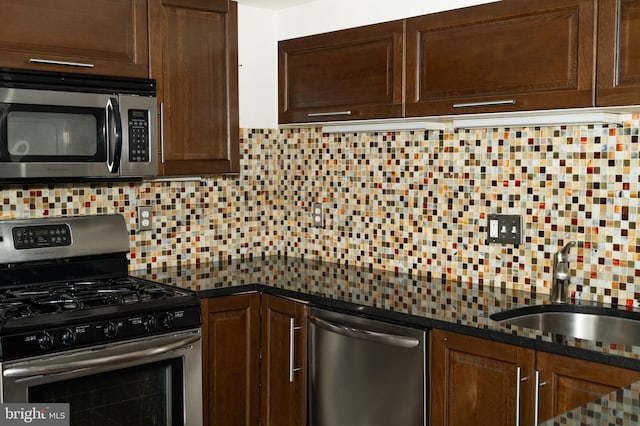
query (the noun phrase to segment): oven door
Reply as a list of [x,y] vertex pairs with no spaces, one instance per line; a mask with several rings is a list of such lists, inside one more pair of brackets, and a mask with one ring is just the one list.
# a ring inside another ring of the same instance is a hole
[[167,426],[202,426],[202,376],[200,330],[198,329],[84,349],[65,352],[45,358],[39,357],[2,363],[2,403],[70,403],[71,424],[80,425],[92,424],[130,426],[148,425]]

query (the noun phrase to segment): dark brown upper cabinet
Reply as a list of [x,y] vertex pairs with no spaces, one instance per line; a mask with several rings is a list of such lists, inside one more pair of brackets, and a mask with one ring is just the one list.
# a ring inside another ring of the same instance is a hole
[[379,24],[282,41],[279,42],[279,123],[291,123],[403,117],[403,48],[404,20]]
[[30,0],[26,1],[3,1],[0,16],[0,67],[5,67],[132,77],[148,77],[149,72],[148,59],[147,0]]
[[640,0],[599,0],[598,45],[598,75],[596,97],[596,105],[601,106],[626,105],[634,105],[640,103]]
[[238,63],[237,2],[228,0],[149,0],[150,50],[150,75],[157,80],[160,121],[160,174],[165,176],[182,175],[196,176],[201,175],[239,172]]
[[407,52],[406,116],[424,116],[487,112],[530,110],[593,106],[595,58],[595,0],[509,0],[406,19]]

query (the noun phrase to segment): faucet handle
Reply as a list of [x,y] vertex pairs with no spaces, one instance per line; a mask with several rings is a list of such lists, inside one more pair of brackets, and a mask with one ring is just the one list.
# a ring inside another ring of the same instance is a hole
[[569,241],[569,242],[565,244],[563,248],[556,253],[556,261],[559,262],[567,262],[568,260],[568,255],[571,247],[575,247],[577,245],[576,241]]

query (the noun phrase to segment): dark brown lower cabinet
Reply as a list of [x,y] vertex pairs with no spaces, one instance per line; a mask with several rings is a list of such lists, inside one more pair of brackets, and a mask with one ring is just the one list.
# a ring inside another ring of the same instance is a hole
[[205,425],[243,426],[258,425],[259,415],[259,360],[260,338],[260,293],[206,299],[202,300],[203,370],[204,409]]
[[591,401],[640,379],[640,372],[528,349],[435,329],[431,334],[431,425],[488,425],[515,425],[518,417],[522,426],[534,425],[535,419],[535,398],[536,372],[538,375],[538,394],[539,398],[538,421],[542,422]]
[[268,295],[262,295],[262,351],[261,374],[261,425],[268,426],[301,426],[306,424],[307,386],[307,306],[290,300]]
[[538,352],[536,358],[537,369],[541,372],[540,382],[545,385],[540,386],[540,418],[543,420],[555,417],[576,407],[583,405],[640,379],[640,372],[576,359],[542,352]]
[[[521,380],[534,369],[534,352],[516,346],[486,341],[481,339],[433,329],[431,333],[431,425],[466,426],[470,425],[483,426],[511,426],[516,424],[517,411],[519,407],[521,421],[525,418],[523,413],[531,413],[533,396],[531,386],[524,386],[518,379],[518,370]],[[520,421],[523,426],[532,424],[532,422]]]
[[279,297],[254,293],[205,299],[202,303],[203,329],[203,381],[205,426],[255,426],[259,425],[288,426],[302,426],[306,424],[307,326],[307,308],[304,304]]

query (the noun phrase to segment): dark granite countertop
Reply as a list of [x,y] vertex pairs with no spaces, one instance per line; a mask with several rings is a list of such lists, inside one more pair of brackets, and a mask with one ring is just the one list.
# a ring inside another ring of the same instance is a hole
[[[526,328],[504,325],[489,318],[494,313],[526,306],[550,303],[548,295],[446,280],[441,275],[420,273],[412,274],[288,257],[268,257],[207,264],[199,264],[130,272],[135,275],[197,291],[202,298],[235,294],[250,291],[261,291],[301,300],[316,306],[366,315],[427,328],[438,328],[530,348],[633,369],[640,370],[640,347],[619,345],[555,335]],[[633,384],[601,399],[550,421],[544,424],[621,424],[619,419],[638,418],[640,395],[640,384]],[[591,305],[591,302],[571,301],[575,304]],[[611,307],[628,311],[628,307]]]

